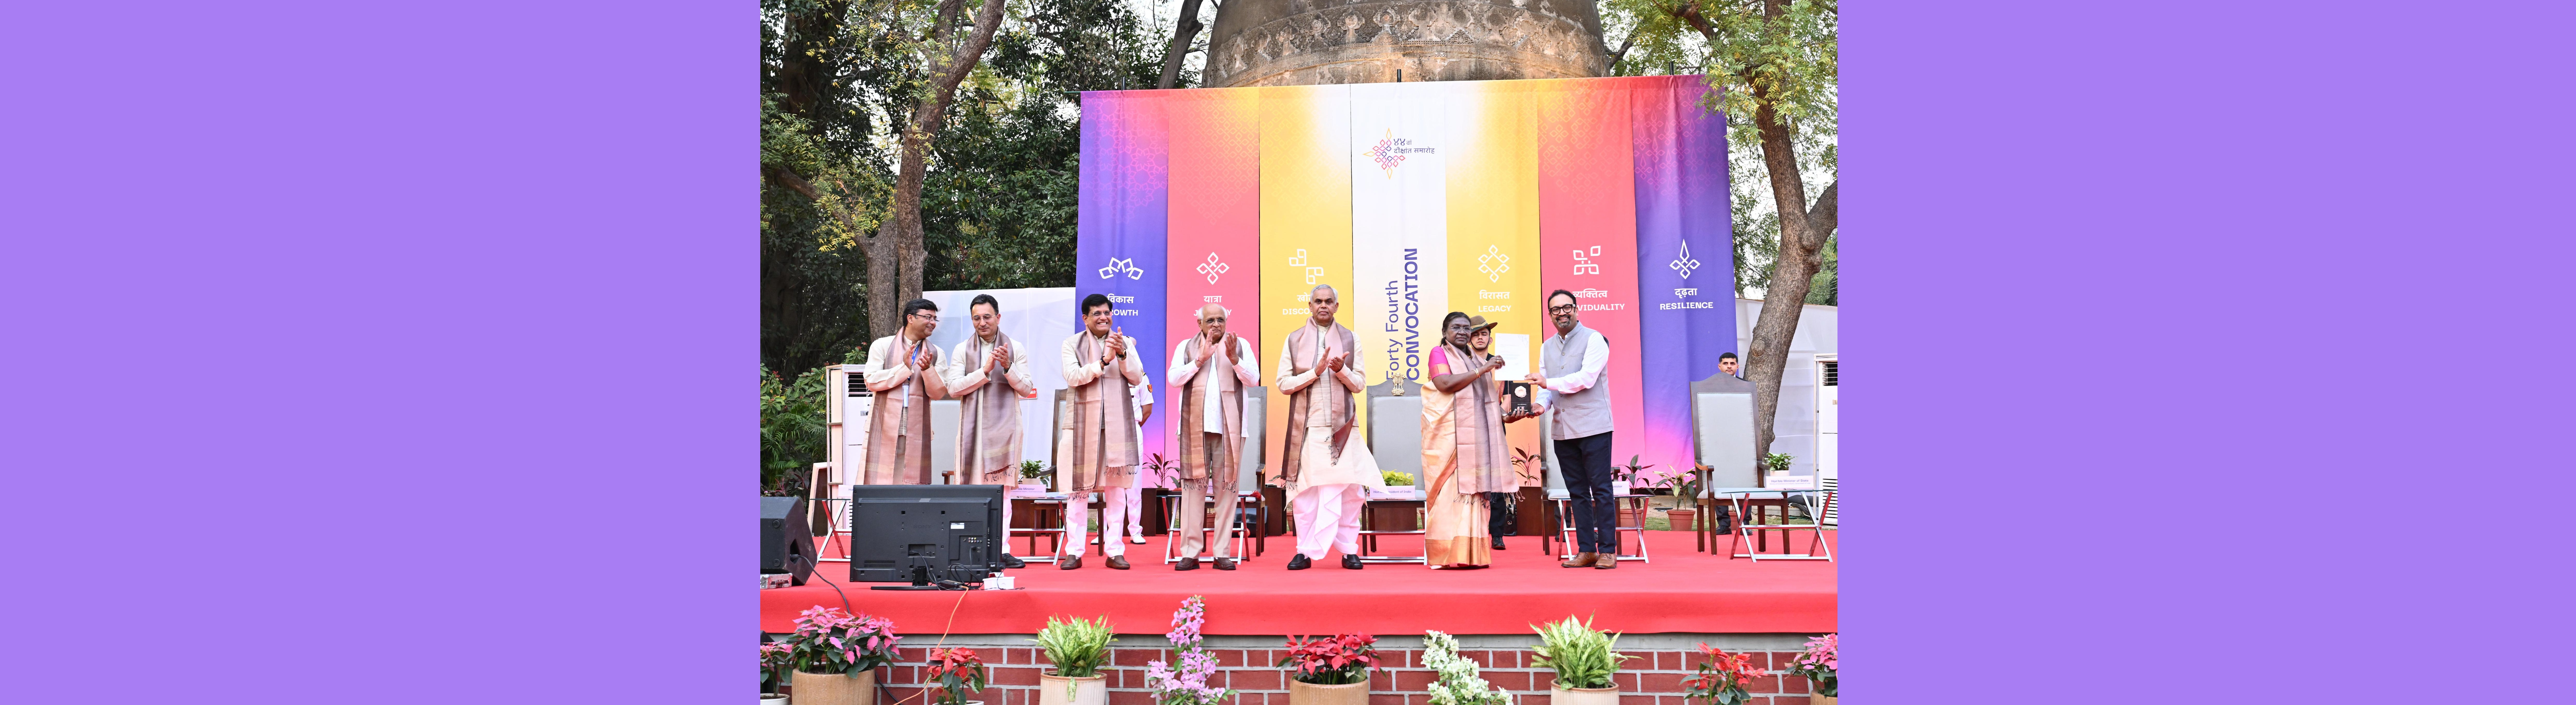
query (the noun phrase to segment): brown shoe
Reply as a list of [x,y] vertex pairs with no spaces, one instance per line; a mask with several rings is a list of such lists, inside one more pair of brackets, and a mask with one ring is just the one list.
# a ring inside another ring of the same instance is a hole
[[1185,571],[1194,570],[1199,567],[1199,560],[1195,557],[1187,557],[1179,560],[1172,568],[1176,571]]
[[1109,556],[1105,563],[1108,568],[1119,570],[1128,570],[1130,567],[1127,561],[1121,556]]
[[1060,558],[1057,564],[1060,570],[1068,570],[1079,569],[1081,566],[1081,556],[1068,556]]
[[1620,561],[1615,554],[1601,554],[1599,558],[1592,567],[1599,569],[1615,569]]
[[1561,567],[1574,568],[1593,567],[1599,558],[1599,554],[1588,552],[1583,552],[1578,554],[1571,560],[1561,563]]
[[1214,560],[1213,567],[1218,570],[1231,571],[1235,569],[1235,561],[1229,557],[1219,557]]

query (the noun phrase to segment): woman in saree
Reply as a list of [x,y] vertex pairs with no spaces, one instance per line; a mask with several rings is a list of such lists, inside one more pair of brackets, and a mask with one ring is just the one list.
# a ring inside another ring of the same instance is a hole
[[1485,567],[1492,563],[1485,492],[1516,491],[1518,483],[1506,456],[1500,381],[1492,375],[1504,365],[1501,357],[1478,353],[1477,336],[1490,340],[1492,324],[1460,312],[1450,312],[1442,322],[1442,344],[1431,351],[1427,373],[1430,384],[1423,389],[1424,488],[1426,499],[1425,564],[1432,569]]

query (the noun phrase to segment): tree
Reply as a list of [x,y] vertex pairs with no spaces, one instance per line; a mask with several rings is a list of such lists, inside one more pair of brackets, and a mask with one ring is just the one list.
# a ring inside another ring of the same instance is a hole
[[[915,47],[923,62],[924,81],[917,89],[925,92],[898,136],[899,163],[888,215],[865,245],[869,282],[894,282],[897,288],[890,296],[874,296],[869,301],[870,318],[876,321],[895,321],[901,302],[920,296],[927,257],[921,213],[922,192],[932,139],[940,128],[959,85],[983,55],[1001,21],[1004,0],[985,0],[968,35],[961,39],[956,30],[964,0],[940,0],[929,31]],[[904,30],[899,24],[888,23],[887,29],[899,33]]]
[[[1619,71],[1677,66],[1696,58],[1712,88],[1709,107],[1728,114],[1731,128],[1741,118],[1752,130],[1730,129],[1731,142],[1758,150],[1778,234],[1765,289],[1766,304],[1754,324],[1745,372],[1756,385],[1756,455],[1766,453],[1773,439],[1781,380],[1801,309],[1828,263],[1825,250],[1837,227],[1838,179],[1828,184],[1812,202],[1808,200],[1801,156],[1802,147],[1829,171],[1833,169],[1838,71],[1838,12],[1834,0],[1611,0],[1611,8],[1632,26],[1619,58]],[[1739,225],[1755,212],[1739,207],[1736,211]]]
[[1165,52],[1162,73],[1157,85],[1158,89],[1171,89],[1178,87],[1184,58],[1190,53],[1197,33],[1204,27],[1198,18],[1200,0],[1183,0],[1176,23],[1172,39]]

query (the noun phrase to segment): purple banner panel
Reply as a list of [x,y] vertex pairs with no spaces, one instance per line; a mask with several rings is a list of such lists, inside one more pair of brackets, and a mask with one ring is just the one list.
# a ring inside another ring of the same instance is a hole
[[[1149,380],[1161,381],[1169,348],[1162,318],[1166,312],[1168,181],[1166,117],[1162,98],[1149,92],[1084,92],[1078,202],[1078,251],[1074,285],[1077,302],[1093,293],[1107,294],[1115,305],[1115,324],[1136,341]],[[1169,410],[1158,409],[1142,426],[1142,452],[1169,456],[1164,430]],[[1062,341],[1049,341],[1046,348],[1051,356]]]
[[1655,464],[1653,476],[1688,469],[1693,461],[1688,384],[1718,373],[1719,355],[1734,351],[1736,334],[1725,120],[1700,105],[1708,90],[1698,75],[1657,77],[1662,86],[1641,86],[1631,92],[1630,107],[1637,237],[1638,307],[1644,422],[1644,443],[1633,447],[1643,456],[1640,462]]

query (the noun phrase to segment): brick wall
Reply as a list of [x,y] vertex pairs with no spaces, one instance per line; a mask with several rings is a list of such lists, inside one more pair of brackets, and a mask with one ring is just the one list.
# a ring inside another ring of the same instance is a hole
[[[1622,693],[1621,705],[1685,705],[1680,682],[1693,674],[1686,660],[1693,640],[1672,635],[1633,635],[1621,638],[1621,652],[1634,656],[1615,677]],[[1273,665],[1284,653],[1284,638],[1211,637],[1207,646],[1221,668],[1209,683],[1241,692],[1230,705],[1288,705],[1285,674]],[[1479,664],[1479,676],[1516,696],[1516,705],[1549,705],[1553,671],[1531,666],[1532,655],[1523,644],[1477,644],[1498,638],[1460,636],[1460,655]],[[975,649],[991,670],[990,687],[975,698],[989,705],[1036,705],[1040,671],[1049,667],[1042,651],[993,639],[979,645],[951,640],[950,645]],[[1751,653],[1753,666],[1775,671],[1754,683],[1752,705],[1805,705],[1810,686],[1805,678],[1775,673],[1791,664],[1805,635],[1784,635],[1771,639],[1700,639],[1731,652]],[[1428,705],[1427,686],[1437,675],[1422,664],[1419,637],[1380,639],[1381,668],[1372,673],[1370,705]],[[1109,689],[1108,705],[1155,705],[1144,681],[1145,663],[1166,658],[1160,637],[1121,636],[1104,671]],[[926,647],[901,649],[903,661],[878,672],[887,696],[876,705],[923,705],[928,699],[924,685]],[[1634,649],[1629,642],[1637,636],[1667,637],[1642,646]],[[1501,641],[1529,641],[1504,636]]]

